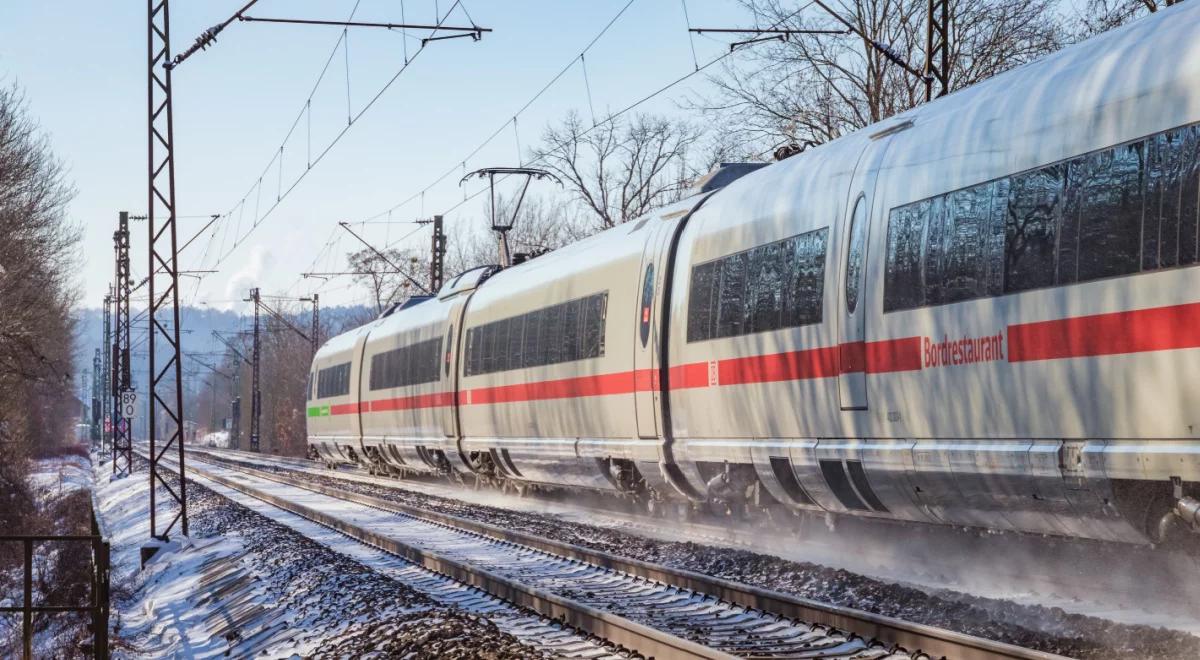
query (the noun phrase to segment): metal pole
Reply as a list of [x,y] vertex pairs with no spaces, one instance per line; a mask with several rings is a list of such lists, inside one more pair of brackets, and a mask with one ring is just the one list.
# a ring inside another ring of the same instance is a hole
[[[148,197],[147,212],[149,247],[149,337],[148,342],[149,364],[150,526],[151,537],[165,540],[178,521],[182,535],[188,535],[185,467],[183,389],[178,291],[178,250],[176,226],[177,212],[173,142],[172,80],[170,68],[166,66],[171,60],[168,0],[148,0],[148,95]],[[176,491],[159,471],[159,461],[172,449],[176,450],[179,479]],[[162,487],[177,509],[166,524],[160,527],[155,492]],[[166,441],[160,444],[157,414],[161,410],[164,414]],[[160,320],[159,313],[170,316],[169,327]],[[157,283],[164,279],[166,285],[161,291]],[[160,351],[164,359],[160,366]]]
[[311,341],[311,351],[314,359],[320,345],[319,334],[320,330],[319,311],[319,295],[315,293],[312,296],[313,311],[312,314],[312,326],[310,335]]
[[114,387],[117,413],[113,418],[118,421],[114,425],[113,440],[113,474],[127,475],[132,472],[132,435],[131,420],[125,419],[121,412],[121,397],[124,392],[131,389],[131,332],[130,307],[131,285],[129,253],[130,239],[127,212],[119,212],[118,231],[114,235],[117,254],[117,281],[115,289],[117,293],[115,340],[117,347],[115,358],[118,367],[116,375],[117,381]]
[[251,290],[251,300],[254,304],[253,346],[252,353],[252,374],[250,451],[260,452],[260,426],[261,406],[260,383],[260,359],[261,355],[260,336],[260,295],[258,287]]
[[112,286],[104,300],[104,340],[102,346],[103,370],[103,387],[101,391],[102,405],[102,451],[106,453],[111,446],[111,408],[113,397],[113,384],[112,371],[114,367],[112,363],[111,313],[112,307]]
[[102,349],[96,348],[93,363],[93,383],[91,396],[92,400],[91,417],[91,442],[94,450],[101,451],[102,447],[104,414],[103,405],[105,379],[102,356]]
[[950,41],[948,0],[927,0],[926,58],[923,73],[926,102],[934,98],[934,84],[937,83],[937,97],[943,96],[949,92],[949,55]]
[[24,658],[30,660],[34,658],[32,650],[33,630],[32,620],[33,582],[33,539],[26,538],[23,545],[24,565],[24,597],[22,614],[23,620],[23,650]]
[[431,264],[431,292],[436,293],[442,287],[444,280],[444,258],[446,250],[446,238],[444,234],[444,227],[443,216],[436,214],[433,218],[433,230]]

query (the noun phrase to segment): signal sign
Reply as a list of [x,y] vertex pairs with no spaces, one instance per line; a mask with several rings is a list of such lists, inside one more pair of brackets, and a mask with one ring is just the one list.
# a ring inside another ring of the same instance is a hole
[[137,418],[137,393],[132,390],[125,390],[121,392],[120,402],[121,410],[121,416],[125,419],[131,420]]

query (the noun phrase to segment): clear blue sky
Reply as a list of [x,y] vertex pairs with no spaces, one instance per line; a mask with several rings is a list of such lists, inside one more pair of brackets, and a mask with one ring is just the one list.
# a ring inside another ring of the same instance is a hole
[[[225,306],[256,285],[271,293],[307,294],[320,282],[297,282],[332,237],[340,242],[314,265],[319,270],[342,270],[345,252],[357,248],[352,238],[334,227],[338,220],[363,220],[418,192],[487,138],[574,57],[628,1],[466,0],[466,8],[478,25],[495,29],[476,44],[467,39],[432,43],[269,217],[203,281],[184,280],[185,301]],[[0,5],[0,81],[19,84],[79,191],[69,214],[85,228],[79,284],[87,306],[97,306],[112,275],[112,235],[119,209],[142,214],[146,205],[146,22],[144,2],[10,0]],[[235,23],[221,35],[217,44],[175,70],[178,202],[181,216],[203,216],[234,210],[273,156],[342,32],[337,28]],[[680,0],[636,0],[585,57],[596,113],[621,108],[695,68]],[[404,63],[404,36],[396,32],[360,29],[349,32],[350,109],[355,114]],[[575,108],[588,115],[582,72],[577,64],[518,119],[520,143],[528,148],[548,122]],[[346,125],[346,58],[340,48],[312,102],[311,141],[315,153]],[[175,52],[183,50],[201,30],[229,16],[244,0],[173,0],[172,37]],[[345,20],[355,0],[303,1],[262,0],[250,14]],[[733,0],[686,0],[693,26],[736,25],[747,21]],[[236,212],[222,225],[201,267],[207,235],[182,255],[186,268],[210,268],[221,245],[230,250],[238,221]],[[467,168],[512,164],[517,154],[511,127],[465,164]],[[309,123],[304,120],[284,150],[283,188],[305,169]],[[440,212],[463,198],[456,172],[424,196],[424,215]],[[355,20],[401,21],[401,0],[360,0]],[[450,0],[407,0],[403,4],[408,22],[433,22],[436,4],[444,12]],[[323,302],[338,305],[364,299],[345,277],[321,288]],[[147,273],[145,224],[134,224],[133,273],[138,279]],[[374,243],[397,239],[413,226],[376,224],[362,228]],[[674,112],[691,82],[648,102],[646,110]],[[275,200],[280,172],[273,166],[263,180],[260,213]],[[700,64],[722,53],[726,46],[705,37],[693,40]],[[475,201],[447,219],[449,224],[483,221]],[[392,220],[411,220],[423,215],[420,198],[393,214]],[[206,216],[180,219],[181,242],[203,225]],[[256,193],[251,193],[240,223],[243,235],[252,219]],[[446,24],[464,24],[467,20],[457,9]],[[412,245],[427,245],[426,232],[411,237]],[[410,57],[421,44],[407,38]]]

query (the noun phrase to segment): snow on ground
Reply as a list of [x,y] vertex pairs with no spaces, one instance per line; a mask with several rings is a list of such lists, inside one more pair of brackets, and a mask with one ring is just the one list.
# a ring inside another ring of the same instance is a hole
[[[111,463],[97,466],[97,499],[112,545],[114,658],[297,656],[359,657],[374,650],[388,657],[526,658],[540,655],[475,615],[438,605],[427,597],[352,558],[331,549],[189,480],[190,538],[179,537],[164,547],[141,569],[140,549],[149,539],[147,478],[143,461],[141,465],[130,478],[111,479]],[[345,538],[323,529],[331,537]]]
[[[86,533],[87,529],[80,529],[81,517],[72,508],[78,500],[68,501],[68,495],[91,488],[91,468],[89,460],[83,456],[66,454],[35,460],[27,479],[41,517],[39,524],[45,524],[35,533],[66,534]],[[75,562],[84,560],[86,551],[75,542],[43,543],[33,545],[33,603],[47,605],[76,605],[69,595],[88,574]],[[89,636],[84,628],[85,616],[74,613],[49,615],[41,613],[34,618],[34,654],[40,658],[75,656],[79,647]],[[6,615],[0,622],[0,658],[10,652],[19,652],[20,619],[18,615]],[[7,575],[0,575],[0,584],[12,585],[10,592],[0,593],[0,606],[18,606],[23,598],[19,589],[23,582],[22,568],[17,564]],[[30,533],[36,530],[13,530],[17,533]]]
[[[173,656],[212,657],[222,655],[228,646],[224,640],[212,640],[206,632],[203,622],[205,617],[216,612],[217,603],[210,603],[208,608],[191,601],[201,574],[199,568],[212,561],[234,556],[242,549],[240,543],[219,538],[208,539],[196,544],[188,538],[166,545],[143,572],[141,568],[140,548],[150,540],[147,480],[145,472],[114,479],[109,462],[103,462],[96,468],[96,495],[100,514],[111,545],[111,582],[113,595],[111,625],[119,640],[114,639],[113,657],[164,657]],[[122,640],[138,638],[141,644],[134,647]]]
[[35,491],[41,504],[59,499],[68,493],[77,490],[91,488],[92,472],[90,462],[86,457],[75,455],[67,455],[36,460],[28,479],[29,484]]
[[231,446],[228,431],[219,431],[207,433],[200,439],[200,444],[207,447],[228,448]]

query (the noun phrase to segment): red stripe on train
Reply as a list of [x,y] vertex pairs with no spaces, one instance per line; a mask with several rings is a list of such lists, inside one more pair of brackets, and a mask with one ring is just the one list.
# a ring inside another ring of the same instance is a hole
[[1009,362],[1017,362],[1156,351],[1200,347],[1200,303],[1180,305],[1094,315],[1008,326],[1009,350]]
[[651,382],[651,377],[635,378],[635,371],[608,374],[481,388],[469,390],[467,401],[471,404],[485,404],[622,394],[633,393],[638,381]]
[[824,347],[813,349],[766,355],[722,360],[718,362],[718,385],[729,385],[790,380],[801,380],[830,377],[838,375],[838,347]]
[[453,404],[453,392],[440,392],[437,393],[376,400],[367,403],[364,411],[377,412],[449,406]]

